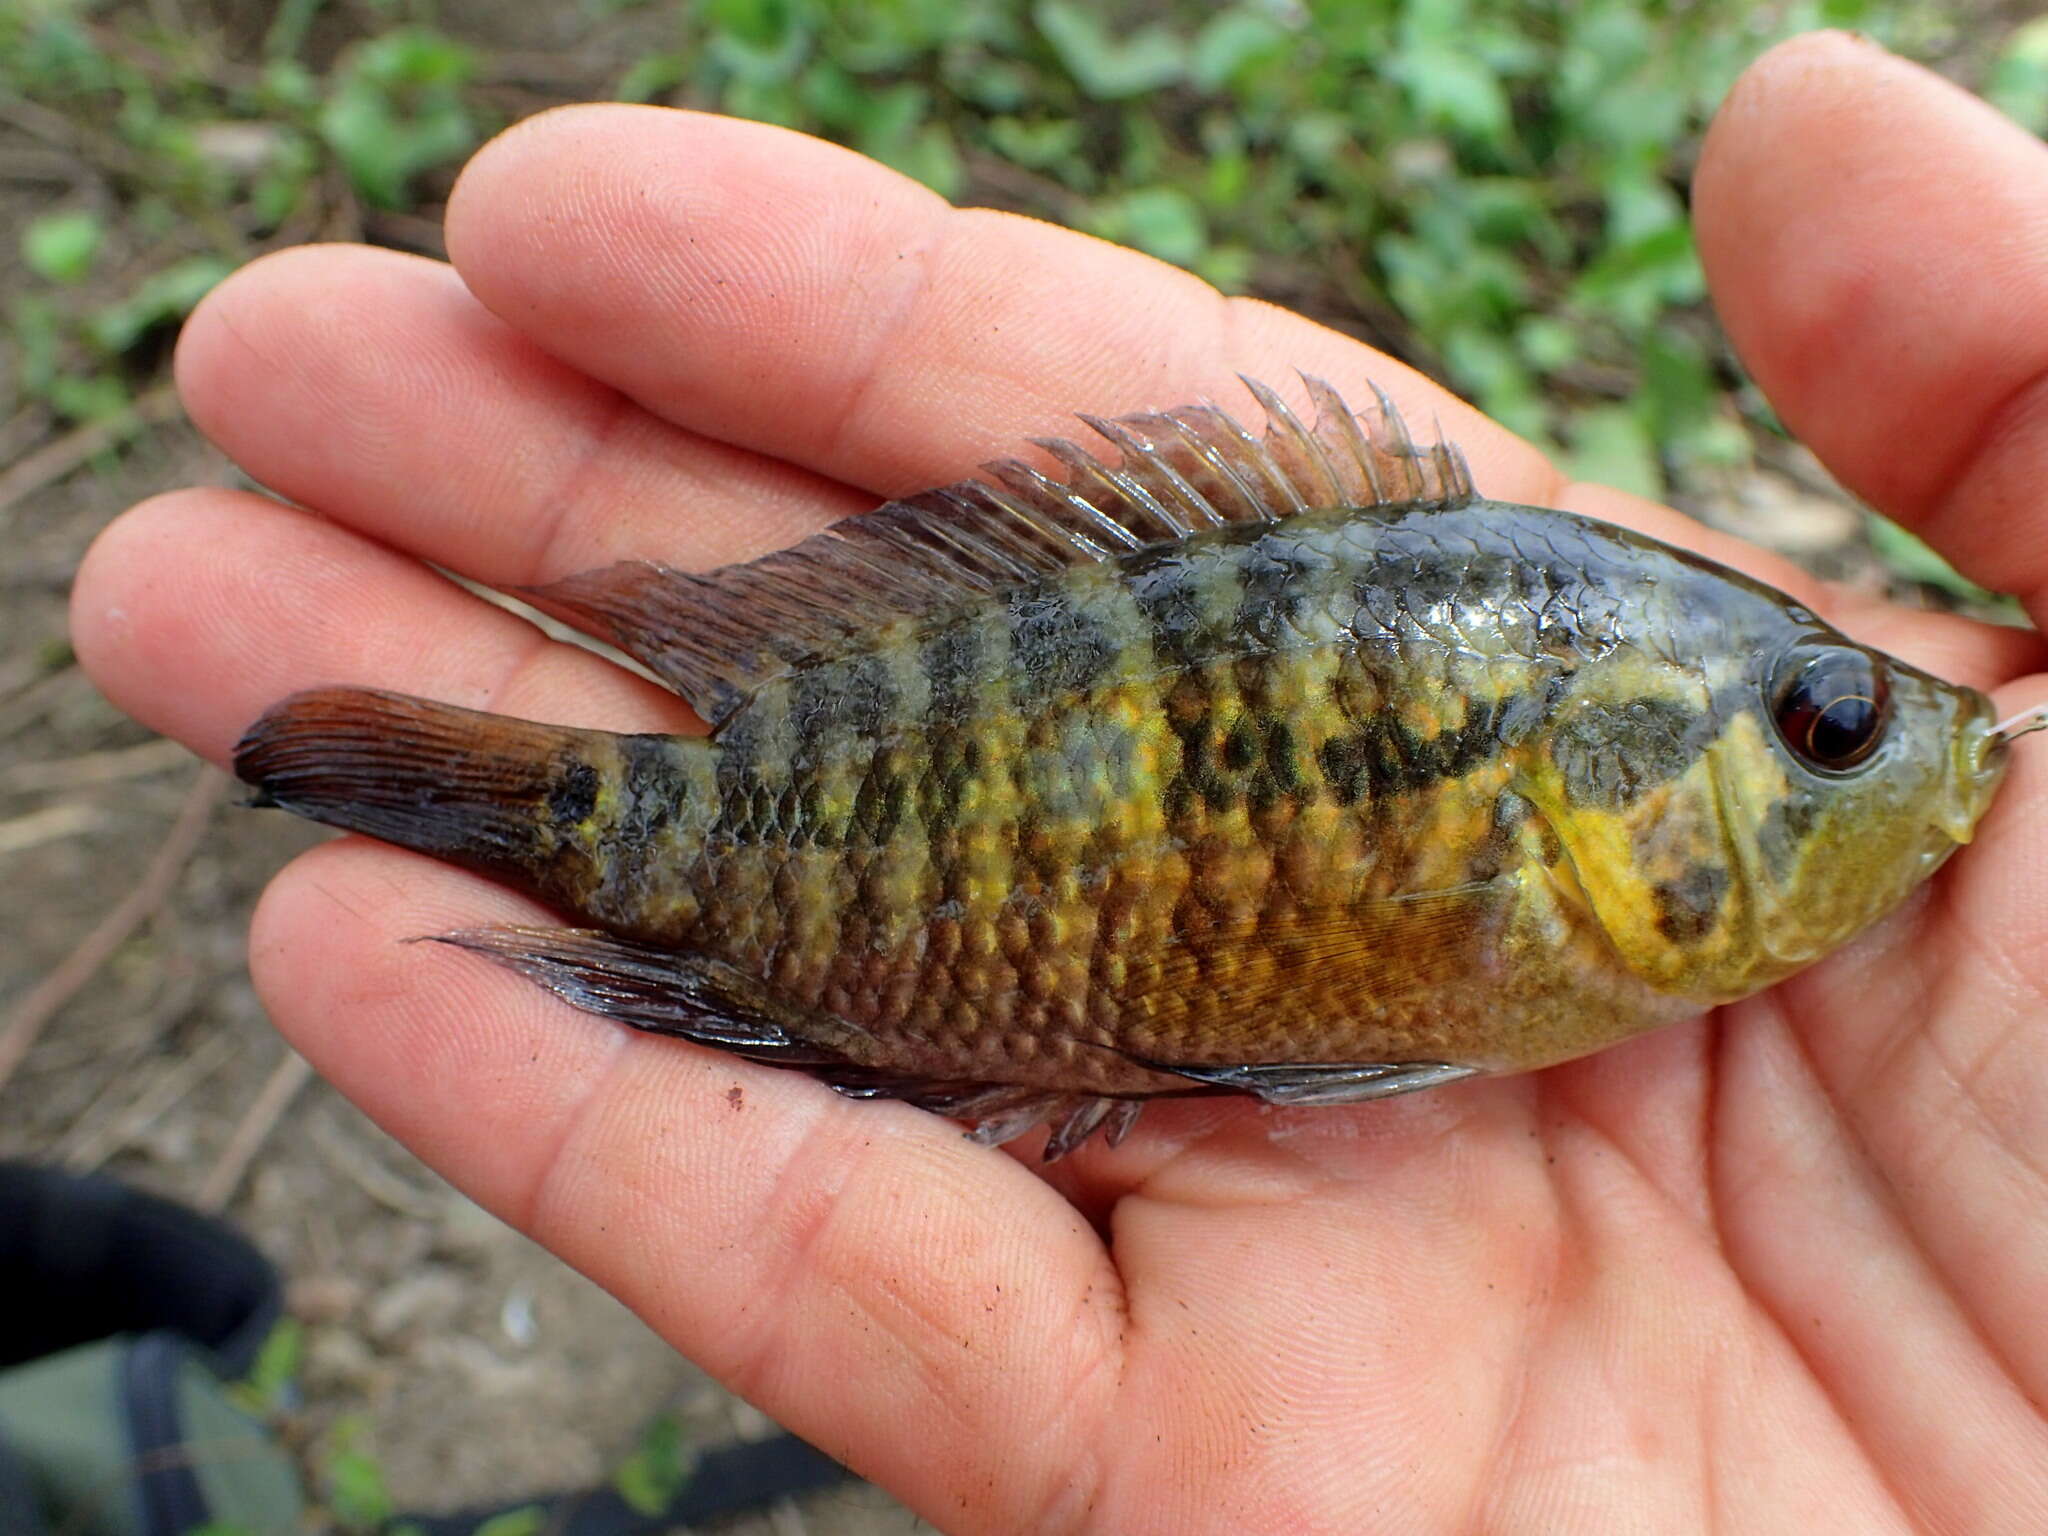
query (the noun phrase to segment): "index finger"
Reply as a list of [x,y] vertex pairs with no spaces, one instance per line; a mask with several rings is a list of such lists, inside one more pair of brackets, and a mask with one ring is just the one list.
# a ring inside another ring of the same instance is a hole
[[1797,38],[1764,57],[1736,86],[1709,133],[1694,190],[1700,245],[1724,324],[1787,426],[1814,449],[1841,480],[1880,509],[1918,528],[1979,582],[2039,600],[2048,581],[2048,516],[2039,485],[2048,434],[2048,148],[1978,99],[1863,40],[1833,33]]
[[890,495],[958,478],[990,455],[1015,452],[1025,432],[1071,433],[1077,409],[1106,415],[1178,405],[1204,392],[1258,419],[1236,376],[1248,372],[1301,401],[1295,370],[1325,375],[1357,405],[1369,379],[1390,391],[1424,432],[1439,415],[1490,494],[1525,498],[1557,484],[1543,455],[1407,367],[1355,341],[1267,304],[1226,298],[1200,279],[1144,255],[1035,220],[985,210],[957,209],[901,174],[826,142],[763,124],[664,109],[609,105],[562,109],[528,121],[483,148],[465,171],[448,208],[450,254],[469,289],[538,344],[680,425]]

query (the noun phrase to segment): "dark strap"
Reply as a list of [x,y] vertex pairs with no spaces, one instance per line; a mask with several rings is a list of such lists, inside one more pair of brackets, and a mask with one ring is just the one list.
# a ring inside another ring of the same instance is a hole
[[281,1289],[275,1270],[254,1246],[224,1223],[101,1177],[82,1177],[31,1165],[0,1164],[0,1265],[9,1305],[0,1310],[0,1368],[113,1335],[171,1329],[211,1351],[219,1369],[230,1378],[245,1374],[281,1312]]
[[176,1333],[160,1331],[135,1340],[121,1361],[121,1406],[127,1425],[142,1536],[187,1536],[209,1524],[212,1517],[192,1463],[194,1449],[188,1445],[178,1397],[180,1367],[187,1347]]

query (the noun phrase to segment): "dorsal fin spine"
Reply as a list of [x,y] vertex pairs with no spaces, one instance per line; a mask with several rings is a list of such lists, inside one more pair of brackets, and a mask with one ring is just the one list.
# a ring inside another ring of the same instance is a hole
[[1240,380],[1268,413],[1269,419],[1282,427],[1305,464],[1320,472],[1326,493],[1311,500],[1312,505],[1333,506],[1342,504],[1344,489],[1335,466],[1317,436],[1306,428],[1276,392],[1259,381],[1240,374]]
[[[1264,441],[1256,438],[1235,418],[1211,405],[1219,424],[1238,438],[1249,462],[1266,480],[1270,494],[1259,498],[1270,522],[1291,514],[1309,510],[1312,504],[1287,475]],[[1269,423],[1268,436],[1273,436],[1275,426],[1284,432],[1286,420]]]
[[1393,445],[1393,455],[1402,468],[1405,484],[1400,490],[1398,500],[1423,500],[1424,489],[1413,441],[1399,408],[1382,387],[1375,383],[1371,387]]
[[[1081,421],[1120,450],[1127,466],[1139,465],[1156,475],[1162,483],[1161,491],[1147,487],[1149,505],[1164,527],[1184,529],[1183,536],[1199,523],[1213,520],[1213,511],[1195,487],[1186,479],[1154,442],[1132,430],[1132,419],[1114,420],[1083,414]],[[1178,503],[1178,508],[1167,505],[1168,494]]]
[[1378,466],[1378,458],[1355,416],[1334,389],[1320,378],[1306,381],[1317,405],[1319,429],[1325,422],[1342,437],[1352,462],[1360,471],[1362,487],[1374,505],[1390,500]]
[[1108,492],[1106,499],[1112,504],[1119,500],[1132,502],[1159,518],[1171,537],[1185,537],[1192,530],[1179,522],[1175,515],[1155,498],[1123,468],[1104,465],[1068,439],[1033,438],[1033,443],[1057,458],[1074,473],[1067,489],[1086,496],[1089,484]]
[[[1221,415],[1214,407],[1205,402],[1164,413],[1162,419],[1171,425],[1176,434],[1225,487],[1233,491],[1262,516],[1270,520],[1264,505],[1241,476],[1202,431],[1204,415]],[[1220,526],[1229,521],[1211,505],[1211,515]]]
[[1047,504],[1075,511],[1107,535],[1116,539],[1127,549],[1137,549],[1147,542],[1084,497],[1020,460],[1011,458],[993,461],[983,467],[1021,496],[1036,503],[1041,499]]

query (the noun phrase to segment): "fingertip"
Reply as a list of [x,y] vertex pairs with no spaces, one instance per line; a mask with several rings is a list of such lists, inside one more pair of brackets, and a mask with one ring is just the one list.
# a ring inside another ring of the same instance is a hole
[[212,739],[196,740],[180,731],[184,716],[174,705],[185,685],[176,675],[180,659],[191,654],[194,629],[204,623],[191,604],[166,597],[165,587],[181,564],[181,553],[221,492],[196,488],[170,491],[145,500],[112,521],[90,544],[81,562],[70,596],[69,635],[81,667],[111,702],[155,730],[175,735],[215,762],[222,761],[226,742]]

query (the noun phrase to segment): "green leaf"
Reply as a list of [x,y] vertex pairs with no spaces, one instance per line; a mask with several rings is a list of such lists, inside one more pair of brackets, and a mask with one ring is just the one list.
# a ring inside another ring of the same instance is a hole
[[369,1435],[368,1421],[359,1415],[348,1415],[338,1419],[331,1430],[325,1469],[327,1501],[336,1520],[347,1529],[372,1532],[390,1520],[394,1508],[378,1461],[366,1445]]
[[1255,269],[1254,254],[1240,245],[1217,245],[1207,250],[1192,265],[1199,276],[1223,293],[1238,294],[1249,290]]
[[1418,114],[1430,125],[1449,129],[1489,144],[1504,144],[1511,126],[1508,99],[1497,77],[1479,59],[1455,47],[1420,41],[1405,49],[1398,59],[1397,74],[1405,86]]
[[194,308],[202,297],[234,268],[223,258],[208,255],[184,259],[144,279],[127,297],[89,317],[86,328],[91,340],[105,353],[117,355],[125,352],[153,328],[182,319]]
[[694,1464],[694,1452],[685,1444],[679,1422],[673,1414],[662,1414],[648,1424],[635,1450],[616,1467],[611,1482],[622,1500],[637,1513],[652,1518],[666,1510],[686,1484]]
[[986,130],[990,147],[1007,160],[1033,170],[1049,170],[1079,153],[1083,145],[1084,129],[1080,123],[1071,119],[1057,119],[1034,121],[1005,116],[991,119]]
[[1518,350],[1531,368],[1546,373],[1565,367],[1579,357],[1581,340],[1574,327],[1555,317],[1538,315],[1525,318],[1516,329],[1515,339]]
[[486,1520],[475,1528],[472,1536],[540,1536],[547,1528],[547,1512],[543,1507],[536,1505],[501,1513]]
[[295,59],[303,47],[306,35],[324,0],[278,0],[270,25],[263,39],[263,53],[268,60]]
[[[42,93],[58,97],[109,90],[117,80],[116,67],[77,20],[59,10],[28,19],[26,34],[13,58],[5,60],[5,74]],[[8,19],[4,10],[0,10],[0,20]]]
[[952,132],[945,124],[935,122],[924,125],[908,140],[875,151],[875,157],[891,167],[913,178],[948,199],[956,198],[965,182],[965,172]]
[[711,58],[738,81],[756,86],[788,84],[796,79],[811,51],[814,32],[809,6],[798,0],[707,0],[699,12],[712,30],[707,50]]
[[116,374],[103,372],[94,374],[61,374],[52,381],[47,391],[47,400],[59,414],[72,421],[104,420],[118,415],[130,405],[133,397],[125,381]]
[[267,1335],[249,1372],[232,1390],[236,1402],[250,1412],[259,1416],[277,1411],[285,1406],[295,1385],[303,1348],[304,1326],[296,1319],[287,1317],[278,1322]]
[[1289,41],[1289,32],[1267,13],[1244,6],[1235,6],[1214,14],[1197,33],[1188,54],[1188,77],[1197,87],[1208,92],[1223,88],[1248,67],[1280,55]]
[[1476,326],[1464,326],[1453,331],[1444,341],[1445,359],[1457,380],[1475,396],[1482,409],[1515,432],[1529,437],[1544,431],[1546,411],[1528,370],[1509,343],[1495,332]]
[[229,1521],[211,1521],[186,1531],[185,1536],[258,1536],[254,1529],[239,1522]]
[[97,215],[87,210],[68,210],[43,215],[31,221],[21,237],[21,250],[24,261],[34,273],[52,282],[73,283],[82,280],[89,272],[103,239],[103,227]]
[[22,392],[37,397],[45,396],[57,377],[58,359],[64,336],[64,312],[52,299],[40,293],[30,293],[14,299],[8,307],[9,324],[16,350],[18,375]]
[[2001,50],[1985,84],[1984,95],[1995,106],[2036,135],[2048,130],[2048,15],[2031,20],[2015,30]]
[[1203,213],[1192,197],[1175,186],[1156,186],[1136,189],[1099,207],[1095,232],[1143,250],[1152,255],[1181,266],[1191,266],[1202,257],[1209,243]]
[[1967,604],[1996,604],[1998,596],[1958,573],[1947,560],[1908,529],[1876,512],[1867,512],[1867,533],[1873,551],[1891,572],[1900,579],[1934,587]]
[[1070,0],[1038,0],[1031,14],[1067,72],[1088,96],[1097,100],[1120,100],[1140,95],[1182,80],[1186,69],[1186,50],[1180,39],[1160,25],[1148,26],[1122,39],[1112,38],[1092,10]]
[[415,175],[464,156],[479,139],[462,91],[474,66],[469,50],[424,29],[401,29],[361,45],[342,68],[338,84],[318,116],[318,131],[342,162],[361,196],[378,207],[400,207]]
[[621,77],[613,93],[615,99],[626,102],[645,103],[667,96],[687,78],[688,58],[680,51],[663,51],[646,55],[635,61]]
[[1663,475],[1654,444],[1638,414],[1626,404],[1597,406],[1575,413],[1570,422],[1571,443],[1565,459],[1573,476],[1649,497],[1661,497],[1664,489]]

